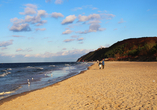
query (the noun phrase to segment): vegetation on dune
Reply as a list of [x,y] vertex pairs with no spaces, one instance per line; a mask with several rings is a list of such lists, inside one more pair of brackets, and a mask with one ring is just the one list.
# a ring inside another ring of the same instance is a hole
[[157,37],[146,37],[142,38],[134,38],[128,39],[121,41],[118,42],[107,48],[100,48],[83,56],[76,61],[91,61],[102,60],[104,58],[108,58],[108,60],[113,60],[120,61],[118,60],[137,61],[156,61],[157,59]]

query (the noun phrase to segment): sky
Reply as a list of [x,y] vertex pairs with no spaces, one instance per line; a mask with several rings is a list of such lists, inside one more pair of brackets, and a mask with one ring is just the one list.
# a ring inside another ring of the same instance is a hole
[[101,47],[108,47],[119,41],[130,38],[151,37],[157,36],[157,0],[0,0],[0,63],[8,63],[31,62],[71,62],[75,61],[80,57],[88,53],[88,52],[96,50]]

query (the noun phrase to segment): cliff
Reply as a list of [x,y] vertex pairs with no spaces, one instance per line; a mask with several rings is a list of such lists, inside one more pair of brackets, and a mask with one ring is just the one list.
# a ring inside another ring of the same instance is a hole
[[126,39],[122,41],[119,41],[111,46],[107,48],[100,48],[94,51],[90,52],[87,54],[81,57],[77,60],[78,62],[83,61],[92,61],[101,60],[105,58],[109,60],[120,61],[156,61],[157,59],[157,37],[144,37],[142,38],[136,38]]

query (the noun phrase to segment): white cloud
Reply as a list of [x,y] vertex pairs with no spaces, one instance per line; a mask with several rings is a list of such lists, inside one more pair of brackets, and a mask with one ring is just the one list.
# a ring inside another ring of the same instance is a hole
[[29,52],[33,50],[29,48],[25,49],[22,49],[20,48],[15,51],[17,52],[21,52],[19,51],[25,52]]
[[82,25],[83,24],[76,22],[78,23],[73,24],[69,24],[67,28],[72,28],[77,27]]
[[81,55],[79,54],[83,55],[91,51],[92,51],[94,50],[80,49],[73,49],[75,50],[70,50],[64,51],[66,50],[62,51],[56,53],[46,52],[42,54],[27,54],[23,57],[35,57],[38,58],[36,57],[41,58],[50,58],[56,56],[66,56],[77,55]]
[[90,25],[88,30],[75,32],[81,34],[86,34],[92,32],[103,31],[107,29],[105,28],[100,28],[100,25],[96,23],[94,23]]
[[23,37],[25,36],[15,35],[11,35],[14,37]]
[[45,28],[37,28],[34,30],[39,31],[40,30],[41,31],[45,31],[47,29]]
[[15,55],[11,54],[7,54],[0,52],[0,56],[7,57],[15,57]]
[[100,27],[100,25],[98,24],[92,24],[91,26],[90,24],[89,31],[90,32],[97,32]]
[[62,4],[63,2],[63,0],[55,0],[55,4]]
[[89,16],[85,16],[79,15],[78,18],[79,20],[77,21],[82,22],[86,22],[84,23],[89,24],[89,29],[84,31],[77,31],[76,33],[82,34],[86,34],[91,32],[95,32],[102,31],[106,30],[106,28],[102,28],[100,25],[101,21],[99,20],[106,19],[111,19],[116,15],[111,14],[107,14],[104,13],[100,14],[90,14]]
[[90,33],[89,32],[89,30],[84,30],[86,31],[78,31],[75,33],[84,34]]
[[27,7],[25,8],[24,12],[19,12],[19,14],[25,15],[32,14],[36,14],[37,8],[37,6],[32,4],[28,4],[24,5]]
[[120,24],[125,22],[127,22],[123,20],[123,19],[122,17],[121,20],[117,23]]
[[17,52],[22,51],[24,50],[20,48],[15,51]]
[[6,47],[13,44],[13,40],[8,40],[10,41],[6,41],[0,42],[0,47]]
[[38,10],[37,17],[46,17],[44,16],[48,15],[45,10]]
[[21,24],[13,24],[13,25],[10,29],[10,31],[18,32],[23,31],[31,31],[31,27],[30,29],[29,24],[25,23]]
[[102,31],[106,30],[106,28],[99,28],[98,31]]
[[115,15],[111,14],[102,13],[101,16],[102,19],[107,19],[107,20],[111,19],[115,17]]
[[90,21],[86,24],[98,24],[102,22],[98,20],[93,20],[91,21]]
[[73,11],[82,10],[84,8],[80,7],[75,7],[77,8],[72,9]]
[[15,17],[15,18],[10,19],[10,21],[14,23],[15,25],[18,24],[25,23],[25,20],[21,19],[19,19]]
[[71,30],[67,30],[62,33],[63,34],[69,34],[73,32]]
[[43,54],[27,54],[23,57],[35,57],[38,58],[36,57],[41,58],[49,58],[57,55],[53,54],[55,53],[46,52]]
[[24,15],[32,14],[36,14],[36,10],[32,8],[28,7],[26,7],[24,12],[19,12],[19,14]]
[[41,20],[40,16],[32,16],[28,15],[26,16],[25,17],[25,22],[32,23],[37,23],[41,21]]
[[[25,17],[25,22],[29,22],[36,23],[33,21],[36,21],[36,18],[33,16],[28,15],[26,16]],[[39,19],[38,21],[40,21]]]
[[51,17],[55,18],[64,17],[64,15],[60,13],[54,12],[51,14]]
[[38,7],[36,5],[30,4],[26,4],[25,6],[36,9]]
[[43,20],[38,22],[37,22],[36,26],[40,26],[48,22],[46,21],[48,20]]
[[15,53],[17,54],[8,54],[1,52],[0,53],[0,62],[4,62],[5,64],[5,62],[9,63],[14,60],[14,61],[19,62],[30,62],[35,61],[33,62],[42,61],[52,61],[56,62],[60,61],[64,62],[62,61],[76,61],[80,56],[84,55],[89,52],[94,50],[80,49],[66,50],[68,49],[64,50],[63,50],[56,53],[47,52],[40,54],[33,54],[29,53],[25,54],[19,54],[20,52]]
[[62,42],[70,42],[76,40],[74,39],[67,39]]
[[115,17],[115,15],[111,14],[102,13],[100,14],[91,14],[88,16],[84,16],[80,15],[78,16],[79,22],[83,22],[91,20],[96,20],[107,19],[111,19]]
[[82,22],[94,19],[100,19],[102,17],[98,14],[90,14],[89,16],[85,16],[79,15],[78,18],[80,22]]
[[70,55],[81,54],[85,54],[91,51],[92,50],[82,49],[75,49],[73,50],[65,51],[60,54],[63,55]]
[[13,25],[14,26],[10,27],[10,31],[18,32],[23,31],[31,31],[31,27],[30,29],[29,24],[25,23],[25,20],[16,18],[13,18],[9,21],[13,22]]
[[76,16],[74,15],[70,15],[66,17],[62,22],[62,24],[66,24],[73,23],[73,22],[76,18]]
[[27,4],[25,5],[26,7],[24,12],[20,12],[20,14],[26,15],[25,18],[25,19],[12,18],[10,21],[13,23],[12,27],[10,27],[10,31],[18,32],[25,31],[31,31],[31,29],[29,25],[30,23],[35,25],[36,26],[40,26],[48,22],[46,20],[42,20],[42,17],[45,17],[49,14],[44,10],[37,10],[37,6],[32,4]]
[[33,50],[29,48],[25,50],[28,52],[33,51]]
[[41,17],[45,17],[47,15],[46,11],[42,10],[40,10],[39,9],[38,14],[39,15],[35,16],[26,15],[24,20],[22,19],[15,18],[11,19],[11,23],[12,21],[13,23],[12,27],[10,27],[10,31],[18,32],[23,31],[31,31],[31,29],[28,23],[35,24],[35,26],[40,26],[48,22],[45,20],[41,20]]
[[[36,26],[40,26],[48,22],[45,20],[41,20],[41,17],[39,17],[43,15],[33,16],[28,15],[26,16],[25,17],[25,22],[32,23],[33,24],[37,23]],[[45,15],[46,15],[46,14],[45,13]]]
[[78,38],[77,41],[83,41],[85,39],[81,37],[82,38]]

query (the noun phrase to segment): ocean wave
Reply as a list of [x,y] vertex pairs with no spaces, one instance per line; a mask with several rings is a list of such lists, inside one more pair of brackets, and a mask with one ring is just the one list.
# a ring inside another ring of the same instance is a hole
[[49,67],[55,67],[55,65],[49,65]]
[[7,70],[12,70],[12,68],[7,68]]
[[69,64],[65,64],[65,66],[71,66]]
[[37,67],[27,66],[27,68],[36,69],[42,70],[45,69],[41,67]]
[[0,77],[3,77],[9,74],[11,74],[11,72],[7,72],[2,74],[1,73]]
[[7,75],[8,74],[4,73],[0,75],[0,77],[3,77]]
[[1,72],[7,72],[7,70],[1,70]]
[[5,95],[13,93],[22,87],[23,86],[20,86],[18,87],[12,91],[0,92],[0,95]]
[[37,67],[36,68],[36,69],[43,70],[45,68]]

